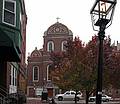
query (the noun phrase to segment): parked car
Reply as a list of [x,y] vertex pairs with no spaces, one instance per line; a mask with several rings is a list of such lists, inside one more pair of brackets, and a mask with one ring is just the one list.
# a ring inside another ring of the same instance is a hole
[[[102,101],[104,102],[108,102],[113,99],[109,96],[107,95],[102,95]],[[96,96],[92,96],[94,97],[89,97],[89,101],[94,102],[96,100]]]
[[[74,91],[66,91],[66,92],[62,94],[58,94],[54,97],[60,101],[67,99],[68,100],[75,100],[75,96],[76,92]],[[78,102],[82,97],[82,93],[79,91],[77,94],[77,97],[76,98]]]

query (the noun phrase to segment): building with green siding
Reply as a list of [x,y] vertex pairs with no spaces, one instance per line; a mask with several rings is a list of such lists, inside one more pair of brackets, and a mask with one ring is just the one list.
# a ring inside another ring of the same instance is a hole
[[[23,90],[20,83],[23,82],[25,83],[26,78],[25,63],[26,42],[26,30],[27,18],[25,8],[24,0],[0,0],[0,104],[4,103],[5,99],[9,97],[7,96],[14,95],[17,99],[17,94],[22,91],[23,93],[26,92],[21,90]],[[24,80],[25,81],[21,81],[20,79]],[[21,78],[22,77],[24,78]]]

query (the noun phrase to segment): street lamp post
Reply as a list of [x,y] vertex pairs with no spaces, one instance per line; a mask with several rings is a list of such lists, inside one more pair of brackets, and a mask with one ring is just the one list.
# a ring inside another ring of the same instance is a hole
[[91,16],[93,29],[96,31],[100,31],[98,33],[99,43],[99,47],[98,62],[97,80],[96,98],[96,104],[101,104],[102,90],[102,75],[103,71],[102,73],[103,69],[103,43],[105,35],[105,29],[109,27],[112,23],[113,16],[116,3],[117,3],[117,0],[96,0],[95,3],[92,8],[90,12]]

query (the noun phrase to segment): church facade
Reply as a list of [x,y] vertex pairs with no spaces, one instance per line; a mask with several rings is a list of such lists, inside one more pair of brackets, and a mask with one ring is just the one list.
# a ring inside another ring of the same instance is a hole
[[50,67],[51,63],[52,63],[50,59],[50,52],[60,52],[65,51],[65,49],[64,45],[67,41],[69,39],[73,39],[73,35],[72,31],[68,29],[68,27],[61,23],[57,22],[56,22],[47,29],[48,30],[44,32],[43,40],[44,38],[43,47],[44,48],[40,49],[35,48],[28,57],[28,62],[27,71],[28,75],[27,88],[27,96],[30,97],[36,97],[41,96],[43,90],[47,90],[48,92],[48,96],[50,97],[54,96],[58,87],[54,85],[49,77]]

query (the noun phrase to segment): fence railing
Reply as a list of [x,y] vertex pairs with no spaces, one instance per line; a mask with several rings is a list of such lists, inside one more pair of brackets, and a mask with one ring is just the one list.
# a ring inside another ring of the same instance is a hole
[[4,97],[0,97],[0,104],[9,104],[10,101],[8,100]]
[[6,90],[2,87],[0,85],[0,104],[9,104],[9,99],[7,98],[8,96],[8,94],[7,90]]

